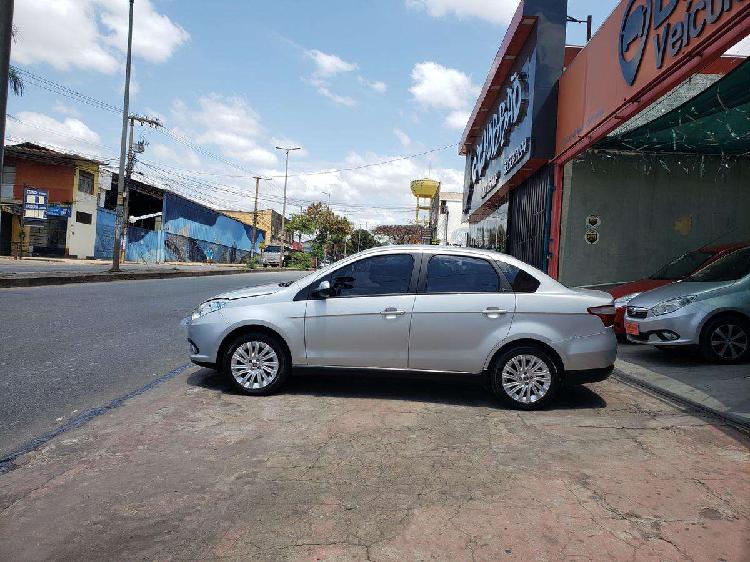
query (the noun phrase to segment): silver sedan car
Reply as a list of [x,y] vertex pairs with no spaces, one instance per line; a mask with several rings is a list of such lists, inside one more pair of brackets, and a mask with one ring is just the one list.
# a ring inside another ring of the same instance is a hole
[[616,356],[616,340],[612,328],[615,312],[611,295],[598,291],[569,289],[538,270],[511,257],[491,251],[433,246],[393,246],[377,248],[356,254],[293,282],[249,288],[219,295],[201,304],[187,321],[192,362],[221,370],[238,390],[254,395],[267,394],[280,388],[294,367],[313,367],[472,374],[488,374],[493,392],[507,403],[526,410],[545,406],[564,383],[596,382],[609,376]]
[[719,259],[680,282],[643,293],[629,301],[625,318],[625,329],[631,342],[654,345],[660,348],[676,348],[682,346],[699,346],[702,354],[707,360],[719,363],[737,363],[750,359],[750,248],[742,248]]

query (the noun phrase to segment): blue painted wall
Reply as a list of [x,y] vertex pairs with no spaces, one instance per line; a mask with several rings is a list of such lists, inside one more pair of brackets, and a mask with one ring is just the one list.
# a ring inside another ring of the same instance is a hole
[[126,251],[126,261],[153,263],[158,262],[161,255],[161,250],[163,246],[163,233],[160,231],[154,231],[143,229],[138,227],[130,226],[128,229]]
[[112,259],[113,255],[115,212],[101,208],[97,208],[97,213],[96,232],[94,252],[95,259]]
[[[173,234],[199,241],[206,242],[249,252],[252,246],[253,228],[238,221],[195,203],[170,193],[165,193],[163,228],[167,234]],[[256,252],[264,239],[264,231],[259,230],[256,245]]]

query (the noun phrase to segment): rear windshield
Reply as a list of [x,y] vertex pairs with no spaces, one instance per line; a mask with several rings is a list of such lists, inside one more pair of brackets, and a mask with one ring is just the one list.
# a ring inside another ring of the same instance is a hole
[[266,246],[264,251],[266,252],[270,252],[277,253],[281,251],[281,247],[277,245],[268,245],[270,246]]
[[676,259],[651,276],[650,279],[675,281],[683,279],[697,270],[711,258],[713,254],[702,251],[694,251],[686,254]]
[[750,274],[750,247],[738,250],[719,259],[687,278],[686,281],[703,282],[712,282],[733,281],[738,280]]

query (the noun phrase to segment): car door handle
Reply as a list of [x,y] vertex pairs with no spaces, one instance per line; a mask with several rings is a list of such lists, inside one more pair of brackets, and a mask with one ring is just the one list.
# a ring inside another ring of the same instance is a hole
[[397,309],[393,307],[389,307],[380,312],[381,315],[388,316],[397,316],[405,314],[405,311],[401,310],[397,310]]
[[491,318],[496,318],[500,315],[505,314],[509,311],[501,309],[497,307],[488,307],[481,313]]

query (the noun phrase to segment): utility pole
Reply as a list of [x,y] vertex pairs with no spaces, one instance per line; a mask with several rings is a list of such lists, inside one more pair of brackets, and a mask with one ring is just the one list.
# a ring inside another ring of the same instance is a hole
[[[145,152],[145,142],[142,140],[134,145],[133,140],[135,122],[137,122],[142,125],[148,125],[156,128],[163,125],[158,119],[145,117],[133,114],[128,117],[129,125],[129,136],[127,152],[127,161],[125,169],[125,180],[123,184],[122,198],[123,202],[122,205],[123,219],[122,228],[118,231],[116,230],[115,250],[118,254],[117,259],[118,272],[119,270],[119,252],[122,246],[122,242],[126,237],[127,228],[129,224],[128,216],[129,212],[129,189],[132,172],[136,161],[136,154]],[[118,176],[118,201],[120,197],[119,188],[121,177]],[[113,257],[113,269],[110,271],[115,271],[114,266],[114,255]]]
[[256,179],[255,190],[254,206],[253,219],[253,235],[251,251],[251,258],[254,256],[257,239],[257,218],[258,208],[259,186],[260,179],[267,180],[271,178],[265,178],[258,176],[254,176],[255,181]]
[[124,204],[124,194],[127,142],[129,107],[129,98],[131,66],[133,23],[133,14],[134,0],[129,0],[129,21],[124,94],[121,139],[121,148],[119,164],[117,204],[114,237],[113,258],[111,272],[120,272],[120,255],[122,240],[122,234],[125,227]]
[[288,171],[289,152],[302,149],[299,147],[284,147],[276,146],[275,149],[285,151],[285,177],[283,193],[282,223],[281,228],[281,253],[279,267],[283,269],[285,252],[285,232],[287,193]]
[[[8,76],[10,64],[10,57],[12,38],[12,26],[14,6],[14,0],[5,0],[0,3],[0,190],[2,189],[4,160],[4,144],[7,106],[8,88]],[[2,218],[2,212],[0,212],[0,225]]]

